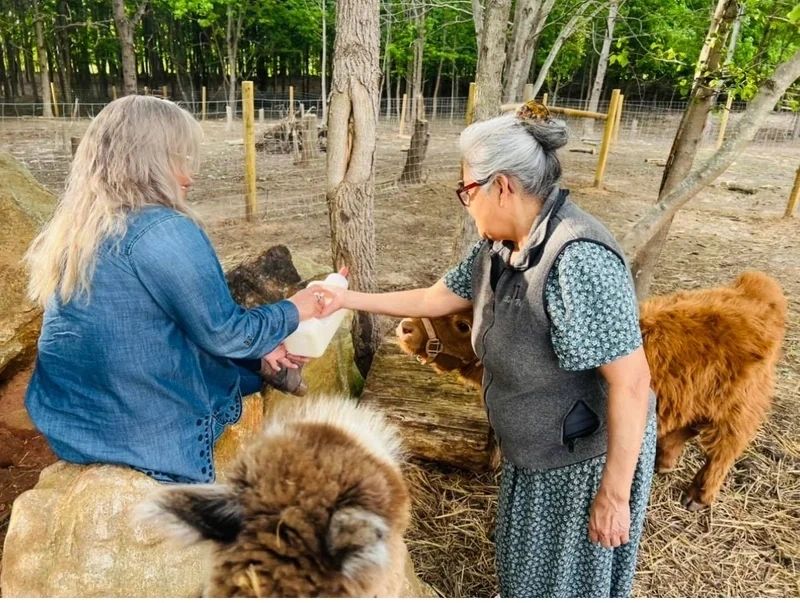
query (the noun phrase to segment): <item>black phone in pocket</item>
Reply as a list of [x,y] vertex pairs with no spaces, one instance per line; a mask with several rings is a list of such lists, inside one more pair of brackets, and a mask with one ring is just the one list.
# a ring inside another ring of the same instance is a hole
[[584,400],[577,400],[564,419],[562,426],[562,443],[568,447],[570,452],[574,452],[575,441],[580,438],[594,434],[600,428],[600,420],[598,416]]

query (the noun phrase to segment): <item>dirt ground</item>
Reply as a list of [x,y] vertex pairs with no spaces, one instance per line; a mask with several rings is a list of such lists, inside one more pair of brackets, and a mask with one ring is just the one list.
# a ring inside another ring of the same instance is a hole
[[[688,513],[679,506],[680,493],[702,462],[696,447],[690,446],[676,473],[656,477],[634,590],[637,596],[800,596],[800,392],[800,244],[798,219],[782,219],[795,171],[800,163],[800,148],[787,143],[775,145],[753,144],[733,166],[678,214],[660,262],[652,293],[722,284],[748,268],[767,271],[781,281],[791,305],[774,409],[769,419],[730,474],[717,505],[700,513]],[[238,130],[226,131],[222,123],[205,125],[204,164],[192,194],[193,206],[202,217],[226,267],[271,245],[284,243],[297,255],[330,265],[330,249],[324,192],[324,157],[301,167],[285,156],[260,155],[258,160],[259,220],[253,224],[243,221],[241,150]],[[392,181],[402,170],[405,140],[384,124],[378,144],[375,209],[378,284],[384,290],[427,285],[441,276],[450,264],[450,244],[461,210],[452,191],[457,174],[457,136],[460,126],[434,122],[427,163],[428,181],[400,189]],[[496,492],[494,475],[474,476],[430,466],[412,469],[418,503],[409,542],[420,575],[447,596],[491,596],[496,593],[490,537]],[[572,191],[574,200],[603,220],[617,236],[623,233],[654,199],[663,168],[648,160],[665,159],[671,139],[635,139],[624,129],[609,161],[604,192],[591,188],[597,155],[563,151],[564,185]],[[53,460],[50,451],[20,413],[27,373],[0,387],[0,539],[5,532],[11,500],[35,482],[38,470]],[[56,192],[61,191],[69,159],[69,137],[82,133],[86,123],[64,124],[56,128],[35,120],[0,122],[0,145],[22,159],[37,178]],[[752,192],[734,192],[732,184]],[[577,141],[568,148],[588,147]]]

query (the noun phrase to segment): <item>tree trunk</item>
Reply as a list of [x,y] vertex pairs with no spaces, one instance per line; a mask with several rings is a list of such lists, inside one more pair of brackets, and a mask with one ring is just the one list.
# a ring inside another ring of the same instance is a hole
[[[550,68],[555,60],[563,45],[572,35],[578,27],[584,18],[584,14],[591,5],[592,1],[586,1],[579,7],[559,33],[550,50],[543,65],[539,71],[534,86],[533,93],[534,97],[538,95],[544,83]],[[593,18],[599,10],[598,8],[589,18]]]
[[[475,105],[473,115],[473,121],[487,120],[500,114],[502,71],[505,60],[505,43],[511,0],[486,0],[484,11],[483,33],[480,44],[476,82]],[[461,215],[451,250],[451,263],[459,263],[478,239],[478,234],[473,221],[465,210]]]
[[5,51],[3,44],[0,42],[0,82],[2,82],[4,98],[7,103],[12,102],[12,96],[10,84],[5,65],[4,51]]
[[[374,170],[380,78],[379,61],[380,28],[379,23],[379,0],[340,0],[337,4],[333,71],[328,121],[327,174],[326,191],[331,229],[332,258],[334,267],[349,266],[351,287],[355,290],[369,292],[376,290],[375,268],[376,252],[373,209],[374,203]],[[380,340],[377,317],[366,313],[358,313],[354,320],[353,337],[356,364],[363,375],[367,374]]]
[[42,93],[43,113],[43,117],[48,118],[53,118],[52,106],[48,96],[50,89],[50,72],[47,51],[45,44],[42,23],[42,16],[40,12],[40,5],[38,0],[34,4],[34,24]]
[[322,117],[321,117],[324,123],[327,118],[327,83],[326,79],[327,65],[327,0],[322,0],[322,45],[321,68],[321,88],[322,110]]
[[513,34],[511,40],[511,46],[507,61],[505,92],[506,102],[514,102],[521,98],[530,71],[536,45],[554,4],[556,0],[519,0],[516,8]]
[[391,97],[390,66],[390,54],[389,49],[391,42],[391,38],[392,20],[391,11],[389,11],[387,19],[386,37],[383,54],[383,59],[382,76],[385,86],[386,110],[385,115],[388,120],[391,116]]
[[227,66],[228,94],[228,105],[230,106],[232,115],[235,117],[237,112],[236,93],[238,66],[238,46],[241,34],[245,8],[241,6],[238,10],[238,15],[234,18],[234,12],[233,5],[229,4],[227,11],[226,42]]
[[[609,0],[609,9],[606,26],[607,25],[602,47],[598,61],[595,77],[587,110],[593,112],[597,112],[598,107],[609,59],[610,51],[613,40],[613,33],[618,12],[618,4],[619,0]],[[594,132],[594,119],[586,118],[583,123],[583,136],[592,136]]]
[[[472,11],[474,28],[476,39],[476,48],[479,54],[481,46],[484,23],[484,12],[482,0],[472,0]],[[475,69],[479,68],[479,64],[477,64]]]
[[505,60],[505,41],[511,4],[511,0],[487,0],[484,12],[483,36],[480,48],[476,78],[476,86],[474,119],[478,121],[488,119],[500,114],[502,73]]
[[418,107],[418,99],[422,94],[423,56],[425,40],[425,7],[415,5],[413,6],[416,32],[414,43],[413,71],[412,87],[410,91],[411,111],[410,115],[412,119],[417,119],[421,111],[420,107]]
[[68,95],[69,99],[73,96],[72,89],[72,65],[69,34],[67,30],[69,10],[67,0],[59,0],[57,7],[57,13],[55,21],[56,27],[56,52],[58,60],[61,86],[64,95]]
[[440,58],[433,92],[432,101],[432,113],[431,118],[435,120],[437,113],[437,104],[439,91],[440,87],[443,64],[444,60],[444,54]]
[[[731,26],[738,13],[738,0],[719,0],[716,10],[697,64],[693,88],[688,105],[677,131],[664,171],[659,192],[659,201],[674,188],[685,179],[691,170],[717,90],[711,83],[718,75],[717,71],[721,65],[728,35]],[[656,264],[663,248],[671,223],[670,218],[644,247],[638,250],[635,256],[629,256],[638,298],[643,299],[648,295]]]
[[670,223],[676,212],[706,186],[726,170],[753,139],[761,124],[790,86],[800,78],[800,49],[791,58],[777,67],[773,75],[762,83],[756,95],[749,103],[746,110],[741,116],[730,136],[718,150],[698,168],[694,170],[658,199],[632,227],[620,242],[628,257],[635,257],[650,244],[653,238],[665,225]]
[[423,181],[423,166],[430,136],[429,131],[429,122],[418,118],[415,122],[413,134],[410,143],[406,161],[403,171],[398,181],[400,184],[419,183]]
[[142,0],[138,3],[136,11],[132,17],[127,17],[123,0],[112,0],[113,15],[120,42],[123,80],[123,95],[136,94],[137,90],[137,79],[136,58],[134,46],[134,32],[147,7],[147,0]]

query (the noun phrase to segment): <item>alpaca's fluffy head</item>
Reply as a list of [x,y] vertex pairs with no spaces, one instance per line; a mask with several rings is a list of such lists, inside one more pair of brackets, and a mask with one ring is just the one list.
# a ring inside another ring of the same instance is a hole
[[398,435],[379,413],[356,405],[355,401],[341,398],[316,398],[277,411],[237,462],[228,484],[167,487],[142,507],[140,514],[172,528],[179,537],[215,541],[214,568],[206,593],[215,596],[364,596],[386,591],[385,582],[403,560],[394,558],[402,548],[402,535],[407,525],[410,511],[408,492],[399,467],[400,456]]

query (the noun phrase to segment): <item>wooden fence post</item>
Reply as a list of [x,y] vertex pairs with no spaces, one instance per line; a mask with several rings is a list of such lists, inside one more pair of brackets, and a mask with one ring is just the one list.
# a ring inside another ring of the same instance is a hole
[[162,85],[162,98],[167,99],[168,99],[167,85]]
[[617,107],[614,118],[614,125],[612,139],[612,143],[616,144],[618,139],[619,132],[621,124],[621,118],[623,107],[624,99],[624,95],[620,93],[619,97]]
[[620,94],[620,89],[614,89],[611,98],[606,116],[606,120],[595,177],[594,184],[595,188],[602,188],[603,179],[611,143],[611,138],[613,131],[616,112]]
[[800,199],[800,166],[796,173],[794,184],[792,189],[784,216],[787,218],[792,217]]
[[53,108],[53,113],[56,118],[60,116],[60,114],[57,95],[55,87],[55,84],[51,81],[50,86]]
[[549,97],[548,93],[543,93],[542,100],[542,104],[546,106],[547,106],[549,98]]
[[206,86],[202,86],[201,97],[201,120],[204,121],[206,120],[207,110],[207,91]]
[[252,81],[242,81],[242,109],[244,136],[245,185],[245,212],[247,221],[252,221],[255,217],[257,207],[256,202],[256,175],[254,121],[254,94]]
[[400,115],[400,119],[398,135],[403,137],[404,133],[406,116],[407,106],[407,93],[404,93],[402,99],[402,106]]
[[465,116],[465,121],[467,125],[471,124],[473,120],[474,116],[474,107],[476,88],[476,82],[471,82],[469,86],[469,90],[468,95]]
[[289,86],[289,102],[288,116],[291,121],[295,120],[294,119],[294,86]]
[[112,100],[116,100],[117,98],[117,90],[116,85],[112,85]]
[[728,122],[733,100],[733,96],[729,91],[726,102],[725,107],[722,113],[716,145],[717,150],[721,147],[724,141],[726,131]]

